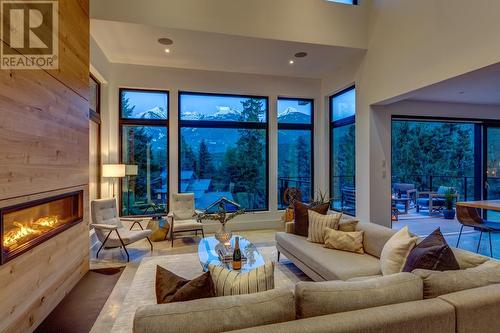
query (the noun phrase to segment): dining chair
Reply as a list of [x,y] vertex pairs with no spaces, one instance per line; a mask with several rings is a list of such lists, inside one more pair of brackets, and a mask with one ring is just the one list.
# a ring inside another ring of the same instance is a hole
[[476,208],[458,205],[456,206],[457,214],[457,219],[461,225],[459,236],[457,242],[456,247],[458,247],[464,226],[475,228],[475,229],[480,231],[480,235],[479,240],[477,246],[476,253],[480,252],[479,251],[480,245],[483,233],[488,233],[490,249],[490,256],[493,257],[492,248],[491,232],[500,232],[500,224],[483,220],[478,213]]

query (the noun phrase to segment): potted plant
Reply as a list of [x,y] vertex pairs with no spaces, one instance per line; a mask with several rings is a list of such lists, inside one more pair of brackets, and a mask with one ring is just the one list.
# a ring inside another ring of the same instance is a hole
[[453,189],[449,189],[445,194],[445,209],[443,209],[443,214],[445,219],[454,219],[455,217],[455,211],[453,207],[454,202],[454,198],[456,197],[455,191]]

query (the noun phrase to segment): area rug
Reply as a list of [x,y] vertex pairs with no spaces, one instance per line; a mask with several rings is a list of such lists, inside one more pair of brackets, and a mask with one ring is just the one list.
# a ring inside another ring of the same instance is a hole
[[[133,318],[137,308],[144,305],[156,304],[155,288],[154,287],[155,282],[156,266],[159,265],[185,278],[190,279],[197,277],[203,272],[196,252],[187,254],[169,255],[145,258],[142,261],[134,277],[132,284],[122,305],[111,332],[116,333],[132,333]],[[294,288],[295,284],[300,281],[306,281],[310,279],[288,260],[282,256],[280,262],[275,264],[275,288]],[[258,247],[260,252],[266,260],[277,261],[277,252],[274,246],[268,247]]]
[[35,331],[39,333],[88,333],[91,329],[105,303],[112,291],[125,267],[119,267],[117,268],[107,268],[91,270],[84,276],[70,292],[49,315]]

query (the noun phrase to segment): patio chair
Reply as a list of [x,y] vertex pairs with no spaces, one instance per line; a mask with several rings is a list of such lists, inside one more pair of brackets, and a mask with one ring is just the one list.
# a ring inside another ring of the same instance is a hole
[[410,203],[412,201],[414,206],[416,204],[417,194],[417,189],[415,188],[415,184],[409,183],[394,183],[393,186],[393,193],[397,194],[401,193],[401,198],[406,199],[406,198],[410,199]]
[[457,205],[457,218],[461,226],[459,236],[457,242],[456,247],[458,247],[464,226],[471,227],[475,229],[480,231],[480,235],[479,240],[477,246],[476,253],[480,252],[479,251],[481,241],[483,232],[487,232],[489,237],[490,257],[493,257],[492,249],[492,245],[491,232],[500,232],[500,223],[491,222],[483,220],[478,213],[476,208]]
[[194,231],[196,236],[199,230],[204,238],[204,234],[203,227],[198,218],[198,217],[202,212],[195,209],[195,202],[194,193],[180,193],[178,194],[173,194],[172,199],[172,209],[168,215],[171,225],[171,247],[173,247],[175,233],[190,232]]
[[436,212],[440,212],[445,205],[446,200],[445,199],[446,194],[450,191],[454,193],[453,195],[455,199],[455,203],[459,199],[459,195],[456,190],[456,189],[452,187],[440,186],[437,192],[417,192],[416,209],[418,213],[423,208],[427,209],[430,215]]
[[[97,237],[101,244],[96,254],[97,259],[102,248],[110,248],[123,247],[127,257],[127,263],[129,260],[129,255],[126,246],[142,239],[147,239],[150,244],[151,252],[153,249],[153,245],[148,237],[151,235],[152,231],[148,229],[144,230],[141,224],[140,225],[141,220],[133,219],[120,218],[118,212],[116,198],[110,199],[99,199],[91,201],[91,207],[92,227],[93,225]],[[129,230],[122,225],[122,221],[128,221],[133,222]],[[141,230],[132,230],[137,223]]]

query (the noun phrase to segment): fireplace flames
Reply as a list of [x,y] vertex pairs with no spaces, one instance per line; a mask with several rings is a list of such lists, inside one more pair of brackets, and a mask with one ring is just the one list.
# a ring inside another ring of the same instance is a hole
[[22,223],[15,221],[11,223],[15,226],[15,228],[5,233],[4,238],[3,244],[6,249],[12,250],[34,238],[42,234],[51,230],[59,225],[59,220],[58,216],[47,216],[34,221]]

